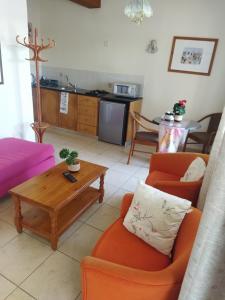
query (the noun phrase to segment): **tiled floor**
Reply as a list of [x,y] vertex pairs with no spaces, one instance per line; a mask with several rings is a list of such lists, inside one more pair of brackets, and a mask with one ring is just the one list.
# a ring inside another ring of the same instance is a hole
[[[45,137],[45,142],[54,144],[55,149],[56,159],[59,163],[58,152],[63,147],[67,147],[73,149],[78,150],[80,158],[107,166],[109,169],[106,176],[105,183],[105,197],[103,205],[96,203],[87,211],[83,214],[75,224],[68,229],[60,239],[59,246],[57,251],[52,251],[47,241],[33,234],[27,230],[21,234],[17,234],[13,222],[13,207],[12,202],[8,196],[0,200],[0,300],[30,300],[34,299],[43,300],[81,300],[80,273],[80,262],[84,256],[89,255],[92,249],[104,230],[118,217],[121,200],[123,196],[126,192],[134,191],[139,180],[145,179],[148,173],[149,161],[149,155],[138,154],[134,156],[129,166],[126,165],[128,149],[118,146],[112,145],[98,141],[94,138],[72,134],[67,132],[49,129]],[[98,185],[97,181],[94,185]]]

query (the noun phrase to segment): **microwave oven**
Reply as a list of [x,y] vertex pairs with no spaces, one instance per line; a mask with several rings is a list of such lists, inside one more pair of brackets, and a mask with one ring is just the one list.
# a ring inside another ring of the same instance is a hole
[[127,83],[114,83],[113,86],[113,94],[120,96],[127,97],[135,98],[140,97],[140,86],[139,84]]

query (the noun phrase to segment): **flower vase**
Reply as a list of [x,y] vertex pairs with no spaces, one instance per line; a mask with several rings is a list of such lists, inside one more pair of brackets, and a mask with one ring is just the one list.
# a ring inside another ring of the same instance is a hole
[[77,164],[68,165],[68,170],[71,172],[78,172],[80,169],[80,163],[75,163]]
[[174,119],[176,122],[181,122],[183,119],[183,115],[176,115],[175,114]]

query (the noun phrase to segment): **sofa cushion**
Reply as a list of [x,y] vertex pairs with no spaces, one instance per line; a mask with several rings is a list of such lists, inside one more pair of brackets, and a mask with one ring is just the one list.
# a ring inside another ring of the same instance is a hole
[[152,185],[153,184],[156,182],[161,181],[180,181],[180,177],[176,175],[170,174],[164,172],[158,171],[152,171],[149,175],[146,180],[146,184]]
[[124,265],[129,267],[143,270],[148,271],[158,271],[163,269],[170,264],[170,260],[168,256],[161,253],[127,230],[123,225],[123,218],[120,218],[106,230],[98,242],[96,246],[93,251],[93,256],[118,264]]
[[190,212],[191,202],[181,198],[161,191],[141,182],[137,188],[134,194],[133,200],[124,220],[123,225],[131,232],[159,251],[166,255],[170,255],[177,233],[186,213]]
[[200,157],[199,157],[192,161],[188,168],[183,177],[181,177],[180,181],[183,182],[190,182],[197,181],[203,178],[204,175],[206,170],[206,164],[204,160]]
[[37,143],[14,138],[5,138],[0,140],[0,182],[10,179],[12,176],[16,176],[28,169],[54,156],[54,149],[52,145],[42,144]]

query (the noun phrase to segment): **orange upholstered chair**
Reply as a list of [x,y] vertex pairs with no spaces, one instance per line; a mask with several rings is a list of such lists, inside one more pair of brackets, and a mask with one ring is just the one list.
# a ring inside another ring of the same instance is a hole
[[124,197],[121,211],[120,218],[105,231],[95,247],[91,256],[84,258],[81,264],[82,272],[82,288],[83,300],[123,300],[127,299],[132,300],[177,300],[186,268],[195,238],[200,220],[201,216],[201,212],[194,208],[191,213],[187,214],[184,219],[179,230],[173,249],[171,258],[159,252],[127,230],[123,225],[123,221],[133,198],[133,194],[128,194]]
[[150,171],[148,176],[146,180],[146,184],[148,184],[160,190],[170,194],[178,196],[182,198],[187,199],[191,201],[194,208],[197,204],[199,193],[202,183],[202,179],[198,181],[192,182],[180,182],[180,179],[184,174],[190,164],[195,158],[200,157],[204,160],[207,165],[209,156],[207,154],[182,152],[180,153],[157,153],[152,155],[150,163]]

